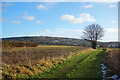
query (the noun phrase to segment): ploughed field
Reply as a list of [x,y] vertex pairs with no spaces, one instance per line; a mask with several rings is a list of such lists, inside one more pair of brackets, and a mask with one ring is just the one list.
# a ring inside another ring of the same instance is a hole
[[37,47],[30,47],[12,48],[3,48],[2,51],[2,65],[1,69],[3,70],[2,76],[3,74],[2,78],[40,78],[102,78],[101,68],[100,64],[104,62],[103,61],[104,50],[100,49],[93,50],[93,49],[85,47],[75,46],[65,46],[41,45]]

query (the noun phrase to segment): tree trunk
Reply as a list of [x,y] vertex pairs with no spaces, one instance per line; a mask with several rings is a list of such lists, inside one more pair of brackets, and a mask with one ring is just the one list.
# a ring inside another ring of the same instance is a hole
[[96,49],[97,42],[96,41],[92,41],[92,48],[95,49]]

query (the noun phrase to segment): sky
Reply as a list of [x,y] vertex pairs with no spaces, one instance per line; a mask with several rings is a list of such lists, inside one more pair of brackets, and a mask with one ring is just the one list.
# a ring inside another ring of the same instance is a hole
[[118,4],[117,2],[113,3],[109,3],[89,2],[3,2],[2,5],[2,38],[12,37],[31,36],[44,36],[61,37],[76,38],[81,39],[82,33],[85,27],[90,24],[98,24],[102,26],[100,27],[103,27],[105,31],[105,35],[104,36],[100,41],[117,41],[118,39]]

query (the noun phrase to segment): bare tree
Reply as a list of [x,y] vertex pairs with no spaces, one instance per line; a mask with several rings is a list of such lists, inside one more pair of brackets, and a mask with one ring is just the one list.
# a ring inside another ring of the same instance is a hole
[[85,40],[89,41],[92,45],[92,48],[95,49],[96,49],[97,41],[97,40],[101,39],[104,35],[104,31],[102,27],[100,26],[102,25],[96,24],[92,24],[87,26],[86,26],[84,30],[82,38]]

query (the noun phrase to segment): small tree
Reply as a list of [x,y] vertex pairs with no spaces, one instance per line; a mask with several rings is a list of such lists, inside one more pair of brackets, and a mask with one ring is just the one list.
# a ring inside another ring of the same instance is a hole
[[84,30],[82,38],[85,40],[89,41],[92,45],[92,48],[95,49],[96,49],[97,41],[97,40],[101,39],[104,35],[104,31],[102,27],[100,26],[102,25],[96,24],[92,24],[87,26],[86,26]]

